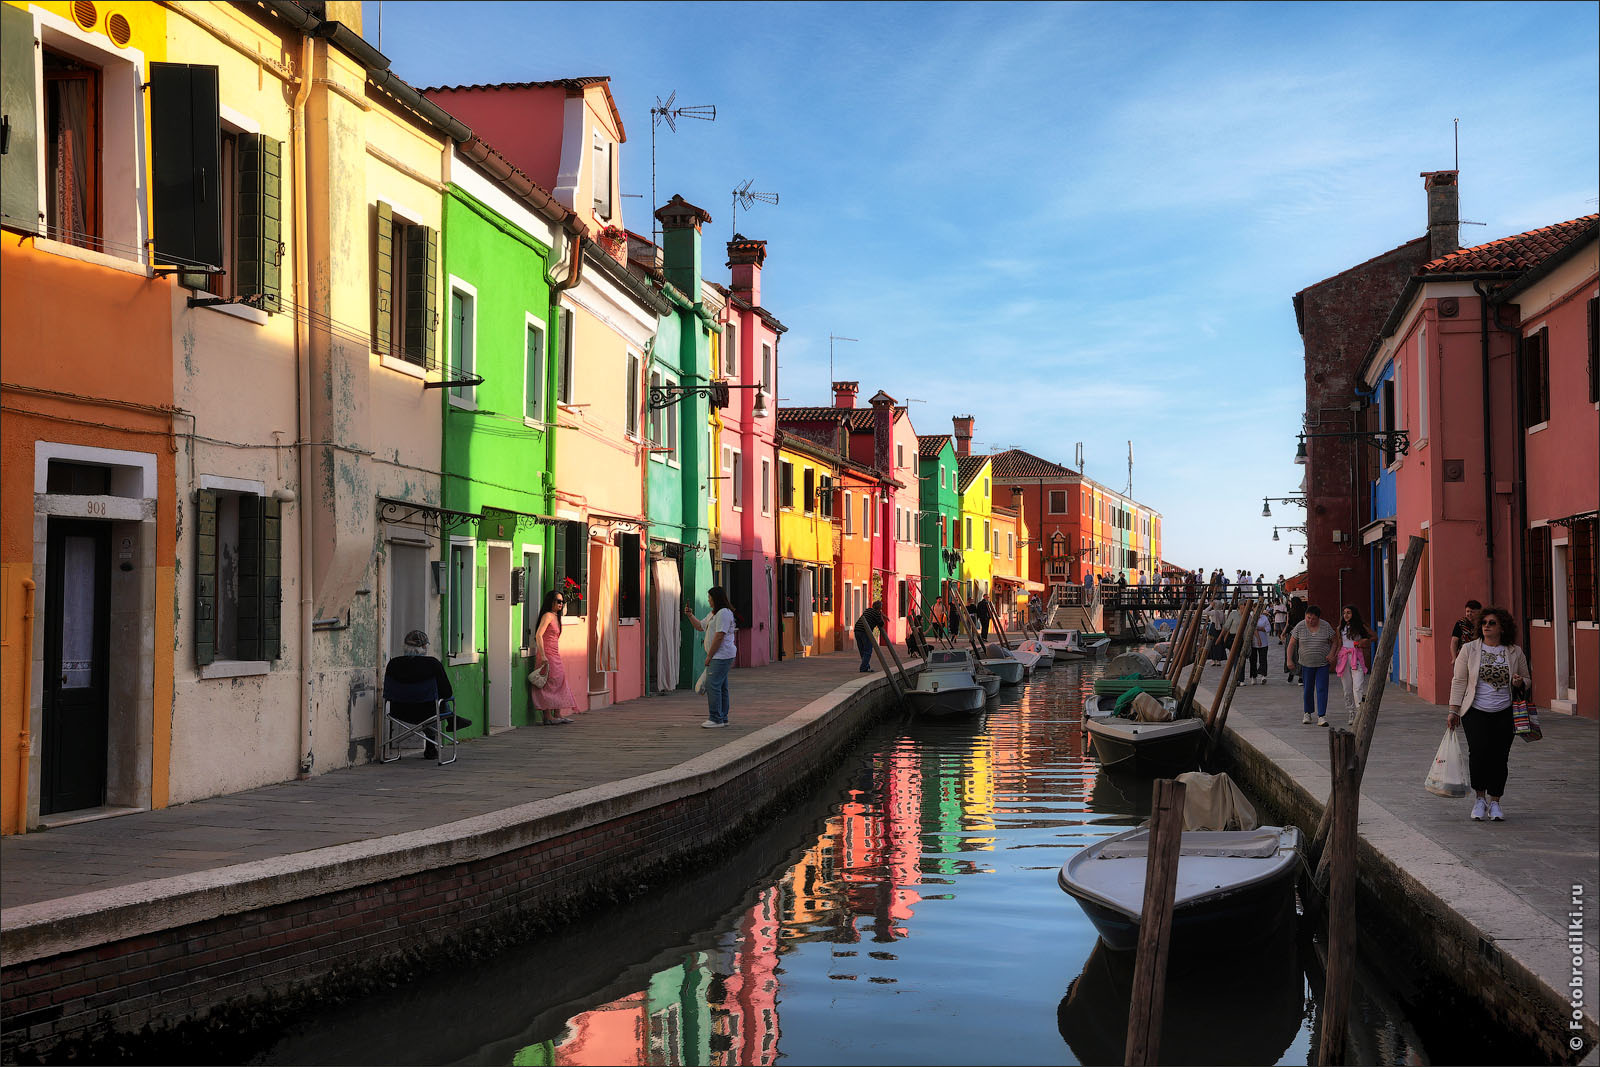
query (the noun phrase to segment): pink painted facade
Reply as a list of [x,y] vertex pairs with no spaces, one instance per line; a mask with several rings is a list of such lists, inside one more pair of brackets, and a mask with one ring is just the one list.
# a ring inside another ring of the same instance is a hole
[[1600,482],[1600,413],[1594,371],[1595,227],[1591,217],[1454,253],[1428,263],[1407,287],[1364,369],[1363,378],[1375,401],[1376,429],[1407,431],[1409,454],[1378,459],[1393,482],[1396,549],[1402,554],[1412,535],[1424,536],[1428,548],[1404,614],[1397,654],[1399,680],[1431,703],[1448,704],[1452,671],[1450,631],[1468,598],[1508,608],[1516,619],[1535,679],[1534,703],[1553,710],[1600,718],[1600,644],[1595,615],[1594,518]]
[[[736,614],[745,615],[736,667],[760,666],[778,659],[777,616],[774,607],[778,571],[776,407],[779,339],[787,328],[762,306],[762,273],[766,256],[766,242],[737,236],[727,247],[730,284],[708,286],[723,304],[717,369],[713,373],[733,386],[762,386],[730,389],[729,406],[716,413],[720,424],[718,457],[722,480],[718,484],[720,581],[735,599]],[[765,413],[756,415],[758,398]]]

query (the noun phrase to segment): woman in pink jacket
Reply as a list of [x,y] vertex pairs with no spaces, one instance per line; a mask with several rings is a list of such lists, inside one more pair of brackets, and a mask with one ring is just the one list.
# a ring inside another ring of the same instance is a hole
[[1463,727],[1466,734],[1471,785],[1477,796],[1470,816],[1475,821],[1504,819],[1501,803],[1508,774],[1508,755],[1515,733],[1512,713],[1513,687],[1531,684],[1531,673],[1524,653],[1516,644],[1517,626],[1506,608],[1492,607],[1484,609],[1478,620],[1478,638],[1464,644],[1455,660],[1447,728]]
[[1373,635],[1366,626],[1358,609],[1353,606],[1345,606],[1342,611],[1334,674],[1339,678],[1350,724],[1354,723],[1359,702],[1363,696],[1368,670],[1370,649]]

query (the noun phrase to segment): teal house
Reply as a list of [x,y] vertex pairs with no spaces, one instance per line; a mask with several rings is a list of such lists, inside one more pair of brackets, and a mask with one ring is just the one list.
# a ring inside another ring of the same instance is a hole
[[702,226],[712,220],[708,213],[676,195],[655,213],[662,227],[661,269],[656,280],[673,309],[661,319],[648,359],[647,433],[651,449],[647,469],[646,499],[651,565],[650,600],[654,626],[680,628],[678,664],[653,640],[647,674],[652,692],[689,687],[705,664],[701,636],[680,617],[682,604],[703,616],[708,609],[706,592],[714,582],[715,565],[710,556],[710,479],[718,473],[711,451],[710,400],[712,331],[720,329],[713,312],[702,302]]
[[917,435],[918,459],[921,565],[925,600],[930,602],[942,593],[946,581],[960,581],[960,562],[954,533],[960,516],[960,495],[957,489],[957,461],[952,435],[938,435]]
[[473,721],[464,737],[529,723],[526,675],[533,662],[529,651],[540,601],[561,570],[557,557],[574,537],[580,550],[587,536],[551,518],[555,407],[554,354],[559,348],[552,306],[571,245],[584,230],[573,214],[532,188],[532,181],[476,139],[456,149],[443,209],[443,365],[424,387],[439,389],[443,423],[440,598],[442,647],[435,650],[451,677],[457,714]]

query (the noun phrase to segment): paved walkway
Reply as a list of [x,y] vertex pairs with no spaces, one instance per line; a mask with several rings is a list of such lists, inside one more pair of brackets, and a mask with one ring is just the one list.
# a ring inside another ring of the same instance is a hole
[[787,661],[731,674],[732,726],[722,730],[700,729],[706,714],[705,697],[686,690],[582,714],[570,726],[521,728],[489,738],[463,742],[457,762],[444,768],[413,755],[393,764],[366,764],[318,776],[168,808],[0,839],[0,926],[6,909],[174,875],[192,873],[438,826],[513,806],[674,767],[769,726],[858,675],[859,657],[850,652]]
[[[1549,712],[1540,715],[1544,738],[1534,743],[1513,742],[1502,823],[1470,821],[1471,799],[1442,799],[1422,787],[1444,731],[1447,709],[1427,703],[1391,682],[1385,692],[1362,785],[1361,834],[1409,870],[1423,875],[1434,861],[1406,837],[1418,837],[1507,889],[1529,907],[1565,928],[1573,884],[1585,886],[1600,916],[1600,770],[1600,723]],[[1281,646],[1272,646],[1270,682],[1263,686],[1239,685],[1226,725],[1299,779],[1322,802],[1328,794],[1328,730],[1302,724],[1302,688],[1285,682]],[[1336,679],[1330,679],[1329,722],[1344,726],[1347,717]],[[1598,944],[1596,923],[1588,922],[1583,935],[1590,946]],[[1213,680],[1222,672],[1214,666],[1207,673]]]

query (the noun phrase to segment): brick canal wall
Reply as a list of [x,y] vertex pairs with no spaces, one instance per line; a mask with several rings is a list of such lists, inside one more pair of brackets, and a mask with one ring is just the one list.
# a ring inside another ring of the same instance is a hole
[[[1571,1010],[1566,988],[1558,988],[1493,941],[1394,858],[1358,836],[1358,891],[1359,937],[1382,948],[1384,958],[1396,961],[1397,972],[1385,976],[1397,988],[1412,987],[1411,1001],[1429,1000],[1437,1016],[1488,1019],[1539,1051],[1543,1063],[1577,1063],[1580,1055],[1569,1048]],[[1288,771],[1233,730],[1225,727],[1218,752],[1221,765],[1273,818],[1298,826],[1309,844],[1324,805]],[[1584,1016],[1582,1032],[1586,1048],[1594,1048],[1597,1036],[1593,1015]]]
[[759,829],[762,817],[829,767],[893,703],[884,678],[844,685],[773,726],[668,770],[421,831],[73,897],[28,908],[25,920],[1,933],[0,999],[6,1006],[0,1052],[6,1062],[104,1057],[113,1051],[151,1052],[205,1032],[206,1049],[222,1059],[226,1044],[305,1005],[377,989],[446,960],[490,953],[593,908],[637,894]]

